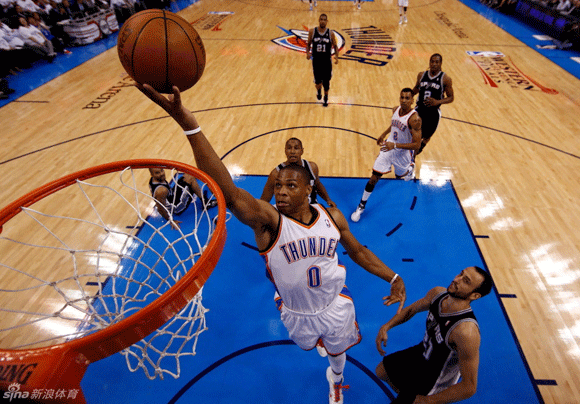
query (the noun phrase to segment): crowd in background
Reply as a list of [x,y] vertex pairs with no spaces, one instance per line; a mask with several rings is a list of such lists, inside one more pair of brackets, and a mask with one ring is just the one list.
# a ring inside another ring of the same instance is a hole
[[74,41],[63,28],[67,21],[82,19],[103,10],[113,9],[120,25],[133,14],[140,11],[153,8],[164,9],[169,8],[171,0],[0,0],[0,99],[7,99],[14,91],[8,87],[8,81],[4,78],[10,75],[16,75],[24,69],[30,68],[32,64],[41,59],[51,63],[58,54],[71,54],[69,47],[74,45]]
[[[537,47],[544,49],[559,49],[580,48],[580,0],[530,0],[537,4],[541,5],[555,15],[561,15],[566,17],[569,22],[565,25],[559,38],[553,40],[553,44]],[[518,0],[479,0],[484,4],[488,6],[499,10],[507,14],[514,14]]]

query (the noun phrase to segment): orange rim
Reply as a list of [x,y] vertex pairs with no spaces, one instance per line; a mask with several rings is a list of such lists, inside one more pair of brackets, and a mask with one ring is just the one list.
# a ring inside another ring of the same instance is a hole
[[[85,337],[48,347],[20,350],[0,350],[0,365],[6,372],[10,369],[27,388],[42,386],[49,388],[65,385],[74,386],[79,384],[85,369],[89,364],[114,354],[139,341],[160,327],[181,310],[197,293],[209,277],[217,263],[225,245],[226,237],[226,206],[224,196],[216,182],[204,172],[187,164],[174,161],[154,159],[138,159],[114,162],[90,168],[71,174],[40,187],[13,202],[0,211],[0,233],[5,223],[22,211],[21,207],[28,207],[40,200],[56,192],[73,184],[78,180],[84,180],[105,174],[121,171],[127,167],[136,168],[157,167],[171,169],[190,174],[206,183],[218,201],[218,210],[217,221],[214,232],[208,245],[193,267],[174,285],[165,293],[143,308],[129,317]],[[80,391],[80,401],[72,400],[68,402],[85,402]],[[5,380],[0,382],[0,387],[10,384]]]

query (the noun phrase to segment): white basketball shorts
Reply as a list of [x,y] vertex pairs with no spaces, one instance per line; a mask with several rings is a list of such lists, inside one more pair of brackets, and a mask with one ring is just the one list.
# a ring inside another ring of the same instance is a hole
[[328,353],[332,355],[338,355],[344,352],[351,347],[359,343],[362,338],[356,320],[354,304],[351,298],[341,292],[332,303],[320,312],[313,314],[300,313],[292,311],[282,304],[281,311],[281,319],[288,331],[291,339],[301,348],[305,350],[312,350],[316,345],[318,340],[322,339]]
[[383,174],[391,172],[391,167],[394,167],[395,175],[402,176],[409,171],[413,169],[413,163],[412,158],[413,154],[411,150],[401,149],[394,149],[387,151],[381,151],[375,161],[373,166],[373,170]]

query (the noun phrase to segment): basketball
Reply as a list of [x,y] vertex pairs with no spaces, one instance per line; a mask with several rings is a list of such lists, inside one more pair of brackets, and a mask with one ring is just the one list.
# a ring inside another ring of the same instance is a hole
[[118,35],[117,48],[120,61],[127,73],[138,83],[151,85],[156,90],[163,93],[172,93],[172,86],[177,86],[180,91],[184,91],[196,84],[201,77],[205,67],[206,55],[203,43],[196,30],[185,19],[169,11],[157,9],[151,9],[139,12],[130,17],[123,25]]

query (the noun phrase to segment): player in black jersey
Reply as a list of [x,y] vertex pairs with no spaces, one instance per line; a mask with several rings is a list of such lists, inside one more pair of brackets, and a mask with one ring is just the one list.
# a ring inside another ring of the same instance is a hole
[[[156,201],[156,207],[161,216],[167,220],[172,219],[171,215],[178,215],[185,211],[193,200],[194,194],[202,201],[202,205],[206,208],[212,208],[218,205],[215,199],[208,200],[208,197],[202,191],[194,177],[189,174],[179,174],[174,177],[170,184],[166,179],[165,170],[161,168],[149,168],[151,176],[149,182],[149,186],[151,194]],[[171,226],[175,229],[179,228],[180,221],[171,220]]]
[[270,202],[274,194],[276,179],[280,170],[284,167],[290,165],[301,165],[307,169],[310,174],[310,183],[312,191],[309,197],[311,204],[318,203],[317,198],[318,195],[325,200],[329,207],[336,207],[336,205],[331,199],[319,178],[319,169],[315,162],[302,159],[302,155],[304,152],[304,148],[300,139],[294,137],[287,140],[285,146],[286,161],[280,164],[274,169],[271,172],[264,187],[263,192],[260,199]]
[[454,94],[451,77],[441,71],[442,60],[442,56],[436,53],[430,57],[429,70],[418,72],[417,81],[413,90],[413,95],[419,93],[416,109],[422,120],[422,144],[416,155],[420,154],[436,130],[441,116],[440,105],[450,103],[454,101]]
[[334,49],[335,64],[338,64],[338,59],[339,51],[335,34],[327,26],[328,19],[326,14],[321,14],[319,18],[319,26],[315,28],[310,29],[306,49],[306,56],[307,60],[312,59],[315,86],[317,90],[317,98],[319,101],[322,97],[321,89],[324,88],[324,97],[323,106],[328,107],[328,96],[330,81],[332,74],[332,50]]
[[387,331],[411,319],[416,313],[428,310],[425,335],[422,342],[410,348],[387,355],[377,366],[376,371],[377,376],[388,383],[399,395],[391,404],[451,403],[469,398],[476,393],[479,359],[480,334],[478,325],[470,305],[474,301],[488,294],[493,286],[490,274],[478,267],[468,267],[455,277],[448,288],[436,287],[430,290],[425,297],[408,306],[381,327],[376,339],[376,346],[381,355],[385,354],[383,348],[388,340]]

